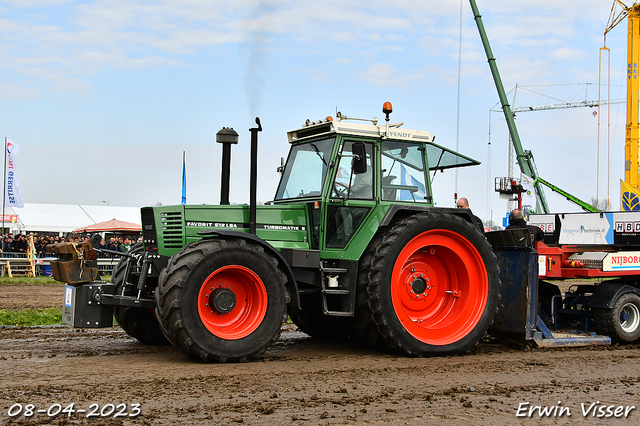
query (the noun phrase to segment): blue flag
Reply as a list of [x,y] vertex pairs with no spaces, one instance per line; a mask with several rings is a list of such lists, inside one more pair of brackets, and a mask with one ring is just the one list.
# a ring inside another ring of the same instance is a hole
[[184,151],[183,152],[183,163],[182,184],[182,197],[181,204],[186,204],[186,155]]
[[424,184],[419,181],[411,175],[407,169],[401,164],[401,185],[408,186],[412,186],[416,188],[416,190],[406,190],[404,189],[400,191],[400,201],[416,201],[416,199],[424,199],[426,192]]

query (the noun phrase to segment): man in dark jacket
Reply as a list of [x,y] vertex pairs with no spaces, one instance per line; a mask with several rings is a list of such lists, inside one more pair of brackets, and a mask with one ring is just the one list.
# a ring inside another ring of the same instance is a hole
[[509,226],[507,226],[506,230],[517,229],[521,229],[526,228],[530,230],[531,236],[534,243],[537,241],[542,241],[544,237],[544,233],[541,229],[537,227],[532,225],[528,225],[525,221],[523,211],[519,209],[515,209],[510,213],[509,220]]
[[8,235],[5,235],[3,239],[2,250],[2,251],[6,253],[14,251],[13,250],[13,242]]
[[[466,198],[462,197],[457,201],[456,208],[461,208],[470,209],[468,200]],[[472,213],[473,218],[481,233],[484,233],[484,225],[481,219]]]
[[14,251],[17,252],[26,254],[27,252],[28,247],[28,243],[25,236],[21,233],[17,238],[14,244]]

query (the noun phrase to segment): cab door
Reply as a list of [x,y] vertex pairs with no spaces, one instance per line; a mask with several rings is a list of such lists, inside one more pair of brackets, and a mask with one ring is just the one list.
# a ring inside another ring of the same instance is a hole
[[[376,195],[376,178],[374,156],[374,147],[373,143],[347,139],[343,142],[338,158],[334,176],[329,191],[329,202],[325,203],[323,216],[325,221],[324,248],[328,250],[335,249],[341,250],[345,248],[364,220],[374,203]],[[353,166],[354,162],[354,147],[358,144],[363,145],[366,156],[366,170],[361,173],[355,173]]]

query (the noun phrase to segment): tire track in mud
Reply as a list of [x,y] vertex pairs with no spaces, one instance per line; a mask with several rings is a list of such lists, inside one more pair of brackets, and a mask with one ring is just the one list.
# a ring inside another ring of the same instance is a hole
[[[562,424],[585,424],[585,419],[579,414],[580,404],[598,400],[640,406],[640,350],[637,346],[554,350],[525,348],[520,350],[507,346],[482,344],[472,355],[438,358],[405,358],[374,352],[355,344],[324,343],[309,338],[288,325],[279,341],[257,360],[240,364],[203,364],[192,361],[172,348],[141,345],[118,329],[78,330],[62,327],[13,328],[0,330],[4,373],[0,388],[0,421],[9,424],[27,420],[5,416],[12,403],[29,403],[44,406],[74,402],[78,407],[96,403],[141,402],[143,409],[141,417],[125,419],[101,419],[117,424],[255,424],[268,425],[299,424],[424,424],[429,423],[478,424],[518,424],[515,414],[519,403],[555,405],[559,400],[576,414],[560,420]],[[82,424],[89,419],[58,417],[53,424]],[[613,419],[605,424],[636,424],[639,417],[633,412],[630,419]],[[559,419],[541,418],[535,424],[553,424]],[[34,421],[43,422],[52,420],[39,415]]]
[[[638,423],[640,415],[635,411],[625,419],[599,419],[580,415],[580,404],[598,401],[611,404],[640,406],[640,345],[550,349],[538,348],[523,341],[482,342],[464,356],[437,358],[404,358],[372,351],[358,344],[327,343],[309,338],[290,325],[284,328],[282,336],[263,356],[244,364],[202,364],[191,360],[171,347],[157,347],[141,345],[117,327],[102,329],[74,329],[67,327],[0,327],[0,424],[229,425],[246,424],[266,425],[403,424],[413,425],[436,424],[492,425],[571,424],[625,425]],[[142,403],[142,413],[139,417],[88,419],[79,417],[50,419],[45,416],[7,418],[7,410],[15,403],[30,403],[44,407],[72,403],[85,408],[92,403]],[[25,286],[22,295],[17,285],[0,294],[0,307],[15,309],[56,306],[62,294],[61,285]],[[573,416],[517,419],[515,414],[520,404],[552,406],[558,403],[571,408]]]

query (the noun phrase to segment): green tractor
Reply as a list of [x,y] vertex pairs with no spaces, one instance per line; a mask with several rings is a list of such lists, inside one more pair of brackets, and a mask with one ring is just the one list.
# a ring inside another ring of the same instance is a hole
[[256,206],[257,135],[262,126],[251,129],[251,195],[250,205],[228,205],[229,146],[237,142],[237,133],[226,128],[217,135],[224,145],[221,205],[183,205],[142,208],[143,242],[119,262],[113,271],[111,284],[96,281],[90,273],[84,274],[88,281],[77,279],[79,268],[91,269],[92,247],[77,247],[78,255],[59,259],[57,279],[68,282],[65,292],[65,323],[81,327],[107,327],[111,313],[126,333],[147,344],[171,344],[190,357],[204,361],[241,361],[264,352],[268,345],[279,337],[281,326],[288,316],[304,332],[319,339],[362,339],[375,347],[407,356],[451,355],[466,351],[484,336],[498,307],[500,281],[495,255],[468,209],[434,208],[430,175],[451,168],[475,165],[480,163],[434,143],[434,136],[430,132],[401,129],[401,124],[390,124],[391,103],[385,103],[386,123],[355,123],[340,115],[304,125],[288,134],[291,148],[286,162],[278,169],[282,176],[273,202]]

